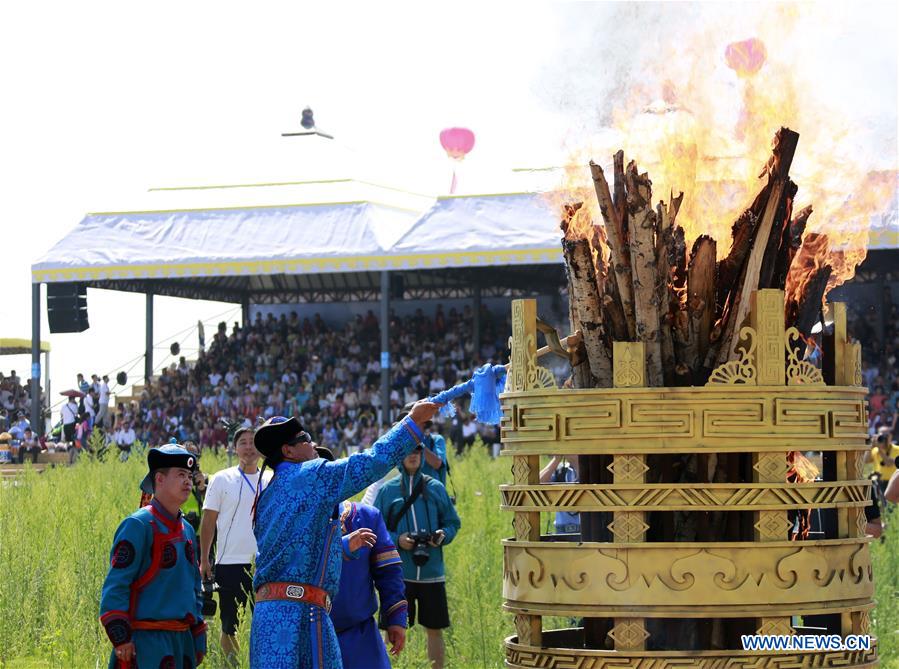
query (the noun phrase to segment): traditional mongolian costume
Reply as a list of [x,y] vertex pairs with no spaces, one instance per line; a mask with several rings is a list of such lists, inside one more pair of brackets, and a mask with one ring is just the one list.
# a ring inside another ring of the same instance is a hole
[[[382,625],[406,627],[407,607],[400,556],[392,541],[379,511],[371,506],[344,501],[340,508],[341,532],[345,535],[362,528],[368,528],[378,536],[373,548],[362,547],[343,562],[338,593],[330,614],[340,646],[344,669],[390,669],[390,662],[374,616],[380,605]],[[344,553],[348,553],[347,539],[344,535]]]
[[[275,475],[257,501],[255,532],[258,548],[254,581],[256,606],[252,622],[250,660],[253,669],[342,669],[340,650],[330,616],[331,600],[337,593],[343,559],[338,505],[383,476],[422,441],[421,429],[407,417],[365,451],[334,462],[320,458],[300,463],[284,461],[275,465]],[[266,464],[279,460],[281,446],[297,438],[304,430],[295,418],[273,417],[257,430],[254,440],[256,447],[266,458]]]
[[[110,558],[110,568],[103,585],[100,605],[101,621],[114,648],[133,641],[136,655],[129,663],[117,659],[114,651],[108,665],[112,669],[192,669],[206,650],[206,625],[202,617],[201,579],[197,560],[198,544],[194,530],[180,515],[172,517],[157,500],[151,499],[150,503],[124,520],[116,531]],[[140,487],[152,486],[152,477],[156,470],[170,467],[193,469],[195,457],[179,446],[170,445],[150,450],[148,454],[149,473]]]

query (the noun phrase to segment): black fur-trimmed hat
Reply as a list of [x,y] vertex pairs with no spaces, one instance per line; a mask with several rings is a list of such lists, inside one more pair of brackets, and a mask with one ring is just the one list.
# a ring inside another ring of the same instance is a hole
[[197,457],[176,443],[150,449],[147,456],[149,472],[141,482],[140,487],[142,491],[148,494],[153,494],[153,476],[156,470],[173,467],[187,469],[193,471],[197,465]]

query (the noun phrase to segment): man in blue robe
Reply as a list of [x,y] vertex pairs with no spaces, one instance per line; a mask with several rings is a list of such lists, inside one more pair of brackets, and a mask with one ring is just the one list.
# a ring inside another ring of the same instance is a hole
[[206,651],[206,625],[203,619],[201,581],[197,558],[197,540],[193,529],[181,515],[180,507],[191,493],[195,456],[179,446],[169,445],[148,451],[149,473],[140,486],[153,493],[150,503],[124,520],[117,528],[110,557],[110,568],[103,585],[100,604],[101,621],[114,648],[109,661],[109,669],[192,669],[201,663]]
[[258,549],[254,582],[256,605],[252,623],[250,647],[250,665],[257,669],[341,669],[340,648],[328,613],[338,586],[343,556],[337,504],[361,491],[395,466],[423,440],[422,426],[436,414],[440,405],[424,401],[416,404],[411,413],[367,450],[333,462],[320,458],[314,443],[295,418],[272,417],[257,430],[254,440],[256,448],[265,458],[264,466],[275,468],[275,476],[259,496],[255,510],[255,532]]
[[[407,607],[400,555],[392,541],[379,511],[373,507],[352,502],[342,502],[340,509],[340,522],[345,544],[344,551],[349,557],[343,562],[338,593],[330,614],[340,646],[344,669],[390,669],[390,662],[374,616],[380,605],[381,617],[392,647],[391,654],[398,655],[405,645]],[[364,528],[372,529],[377,538],[372,548],[365,546],[351,553],[348,540],[351,533]]]

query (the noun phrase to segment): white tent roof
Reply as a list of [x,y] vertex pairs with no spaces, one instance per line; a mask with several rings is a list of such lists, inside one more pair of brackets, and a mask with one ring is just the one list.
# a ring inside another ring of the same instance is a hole
[[81,223],[32,266],[33,281],[39,282],[188,277],[344,272],[381,268],[385,251],[419,218],[420,211],[360,201],[340,203],[88,214]]
[[405,268],[432,268],[470,266],[557,264],[562,262],[558,216],[554,214],[542,195],[538,193],[512,193],[441,197],[388,252],[393,263]]

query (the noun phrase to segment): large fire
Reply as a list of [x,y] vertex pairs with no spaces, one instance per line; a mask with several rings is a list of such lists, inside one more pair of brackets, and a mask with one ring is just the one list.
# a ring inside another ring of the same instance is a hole
[[865,259],[872,220],[881,214],[896,195],[897,169],[872,171],[869,156],[860,155],[852,136],[853,119],[844,117],[817,99],[814,80],[801,75],[794,44],[801,39],[801,7],[796,6],[772,7],[766,18],[753,27],[752,37],[731,40],[719,29],[698,34],[675,47],[658,49],[658,56],[645,68],[646,76],[626,97],[604,103],[615,108],[612,135],[572,152],[559,190],[552,194],[552,203],[583,202],[584,206],[575,216],[567,235],[586,234],[590,223],[601,224],[586,163],[593,158],[609,171],[608,157],[619,147],[653,178],[653,199],[668,201],[671,193],[685,195],[677,221],[685,230],[688,250],[696,237],[705,233],[718,240],[717,251],[720,259],[728,252],[731,226],[764,182],[758,179],[771,150],[771,137],[780,126],[790,127],[802,135],[790,175],[799,187],[792,209],[794,213],[811,204],[814,210],[805,229],[811,243],[799,253],[790,270],[786,293],[796,296],[818,267],[829,267],[828,291],[853,277],[857,266]]

